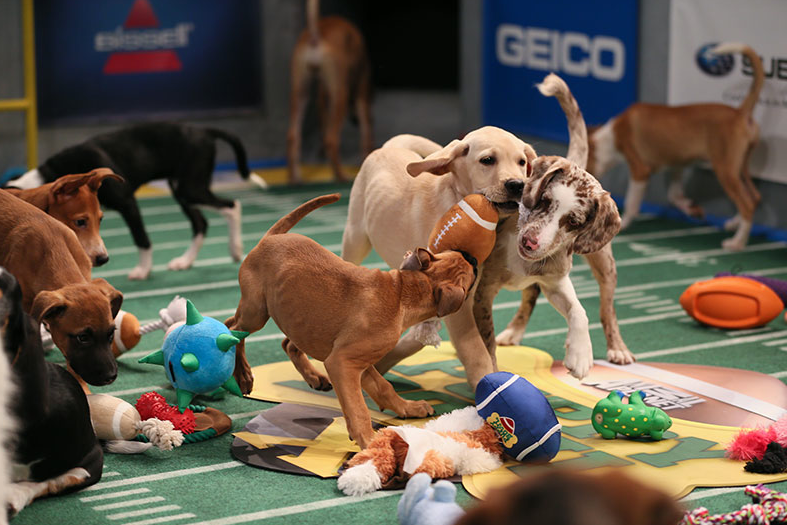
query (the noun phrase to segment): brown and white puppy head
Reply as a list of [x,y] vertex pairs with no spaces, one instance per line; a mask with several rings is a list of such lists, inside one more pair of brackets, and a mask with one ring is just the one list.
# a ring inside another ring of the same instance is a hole
[[420,271],[428,277],[431,282],[437,317],[443,317],[459,310],[473,285],[477,274],[477,263],[471,255],[451,250],[435,254],[424,248],[417,248],[414,252],[407,252],[399,270]]
[[518,226],[518,254],[527,261],[538,261],[554,255],[575,253],[584,254],[596,252],[611,240],[620,231],[620,217],[614,201],[594,177],[574,163],[560,157],[540,157],[534,164],[534,172],[523,191]]
[[53,342],[61,350],[72,369],[89,384],[100,386],[112,383],[117,375],[117,363],[111,348],[115,330],[114,319],[121,307],[123,296],[105,280],[98,278],[89,283],[72,284],[53,291],[42,291],[37,294],[33,302],[30,313],[32,317],[44,324],[52,335]]
[[49,195],[47,212],[56,219],[63,223],[75,232],[80,243],[90,259],[93,266],[100,266],[106,263],[109,259],[107,251],[99,232],[100,224],[103,218],[103,214],[98,201],[97,192],[104,180],[109,178],[121,181],[124,179],[107,168],[99,168],[85,174],[66,175],[56,180],[51,186]]
[[527,177],[532,171],[532,163],[537,156],[531,146],[507,131],[494,127],[488,126],[470,132],[462,140],[455,140],[441,150],[430,155],[423,160],[408,164],[407,171],[413,177],[425,172],[435,175],[454,174],[457,191],[463,195],[478,193],[482,194],[495,204],[500,214],[509,215],[515,212]]

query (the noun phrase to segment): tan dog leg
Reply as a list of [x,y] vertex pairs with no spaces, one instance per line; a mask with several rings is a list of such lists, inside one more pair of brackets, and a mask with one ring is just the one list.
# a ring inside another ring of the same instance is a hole
[[[340,140],[340,136],[347,110],[348,98],[348,94],[345,88],[331,81],[327,87],[329,95],[329,105],[328,118],[324,136],[324,147],[333,170],[336,181],[343,181],[348,180],[342,168],[339,150]],[[342,71],[327,71],[322,73],[323,78],[327,77],[346,78],[346,74]]]
[[356,95],[355,106],[356,113],[359,123],[361,139],[361,152],[362,158],[368,155],[374,148],[373,140],[372,123],[370,101],[371,97],[370,74],[367,69],[359,81],[358,92]]
[[310,74],[305,62],[301,61],[292,66],[291,85],[290,114],[290,120],[287,138],[287,159],[289,179],[289,183],[298,184],[302,182],[300,161],[302,133],[302,125],[309,94]]
[[396,393],[391,383],[384,378],[372,365],[363,372],[361,379],[361,384],[363,388],[377,404],[380,410],[391,409],[401,418],[412,418],[410,417],[422,418],[434,414],[434,409],[427,401],[413,401],[404,399]]
[[287,337],[282,342],[282,347],[290,359],[297,370],[311,388],[320,391],[328,391],[332,389],[330,379],[315,368],[310,361],[307,355],[296,347]]
[[59,476],[42,482],[34,482],[24,481],[11,484],[9,488],[7,505],[12,514],[15,515],[34,500],[41,497],[57,494],[72,487],[78,486],[84,483],[90,476],[87,470],[80,468],[74,468]]
[[[252,333],[262,329],[266,323],[269,317],[263,301],[247,308],[242,296],[235,315],[227,319],[224,324],[230,329]],[[249,364],[245,355],[245,339],[239,342],[236,346],[236,354],[235,369],[233,374],[243,394],[248,394],[252,391],[253,385],[253,375]]]
[[346,350],[347,357],[341,355],[342,350],[334,350],[325,361],[325,367],[332,382],[344,416],[350,438],[355,440],[362,449],[366,448],[374,437],[374,431],[371,424],[371,415],[365,403],[361,387],[361,376],[364,369],[359,369],[357,364],[351,362],[352,356],[361,354],[364,349],[356,349],[356,351]]
[[537,299],[540,293],[540,289],[536,283],[522,290],[522,298],[520,307],[506,328],[497,336],[496,341],[498,345],[519,345],[525,332],[528,323]]
[[468,383],[474,389],[482,377],[497,370],[497,366],[494,351],[490,352],[486,347],[477,329],[473,315],[473,299],[471,295],[464,303],[460,310],[455,313],[444,318],[445,323],[460,360],[464,364]]
[[630,364],[636,360],[621,337],[619,326],[614,305],[614,294],[617,284],[617,272],[611,244],[607,244],[597,252],[584,255],[599,285],[600,299],[600,317],[607,343],[607,360],[612,363],[623,364]]

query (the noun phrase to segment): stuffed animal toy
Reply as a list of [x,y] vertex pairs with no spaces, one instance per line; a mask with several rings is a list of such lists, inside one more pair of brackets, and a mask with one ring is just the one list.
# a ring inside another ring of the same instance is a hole
[[491,252],[495,244],[498,213],[493,204],[481,194],[471,194],[449,209],[438,221],[429,237],[428,247],[432,252],[437,253],[448,250],[464,251],[476,258],[479,264],[483,263]]
[[745,470],[749,472],[764,473],[778,473],[787,471],[787,414],[766,428],[744,429],[726,446],[726,454],[728,458],[746,461]]
[[479,383],[476,395],[477,407],[471,406],[448,413],[428,422],[422,427],[403,425],[380,430],[367,448],[354,456],[348,463],[348,468],[339,475],[338,488],[348,495],[360,495],[384,488],[392,488],[400,486],[416,473],[423,472],[434,478],[447,478],[452,476],[488,472],[501,467],[503,452],[520,461],[547,461],[556,455],[560,445],[560,427],[553,410],[542,393],[520,376],[504,371],[486,375]]
[[138,362],[160,365],[164,367],[167,378],[176,390],[178,407],[182,413],[197,394],[216,394],[223,389],[242,398],[241,389],[232,375],[235,367],[235,345],[248,335],[249,332],[231,331],[222,323],[210,317],[203,317],[192,303],[186,300],[186,323],[179,326],[172,325],[166,336],[162,348],[142,358]]
[[405,490],[398,504],[397,517],[401,525],[451,525],[464,514],[464,510],[455,502],[456,494],[456,488],[453,483],[442,479],[432,485],[430,477],[424,473],[417,473],[407,483]]
[[614,391],[596,404],[593,410],[591,421],[594,428],[604,439],[614,439],[618,433],[623,434],[628,437],[637,437],[648,435],[655,440],[661,440],[664,432],[673,425],[670,417],[661,409],[654,407],[649,407],[643,402],[644,392],[636,391],[630,394],[628,404],[622,403],[623,393],[619,391]]

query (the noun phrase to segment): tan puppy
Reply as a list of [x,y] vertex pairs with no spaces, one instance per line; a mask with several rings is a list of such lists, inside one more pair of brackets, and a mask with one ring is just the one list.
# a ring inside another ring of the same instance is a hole
[[662,167],[679,168],[673,170],[668,196],[671,203],[690,216],[702,215],[702,210],[683,195],[680,168],[699,160],[709,161],[722,187],[737,208],[737,215],[725,223],[725,230],[737,230],[733,237],[722,241],[723,248],[740,251],[747,243],[752,225],[753,215],[760,198],[749,174],[748,164],[751,153],[759,138],[759,128],[752,116],[765,77],[760,57],[747,45],[731,43],[717,46],[712,52],[719,54],[740,52],[750,59],[754,70],[753,80],[749,93],[738,108],[716,103],[671,106],[637,103],[593,132],[590,139],[591,152],[588,163],[588,171],[599,177],[621,161],[626,160],[630,171],[630,175],[621,227],[626,228],[638,214],[650,176]]
[[370,102],[371,96],[371,69],[363,37],[358,29],[346,19],[335,16],[319,19],[319,0],[307,0],[307,29],[302,32],[294,50],[291,65],[291,88],[290,123],[287,139],[287,155],[289,179],[290,183],[298,183],[302,181],[300,166],[302,123],[312,84],[315,79],[319,86],[319,111],[324,139],[323,144],[337,180],[346,180],[341,163],[339,152],[340,136],[349,104],[353,104],[361,132],[361,152],[364,156],[370,152],[373,145]]
[[[425,417],[434,411],[426,401],[410,401],[402,399],[374,367],[375,363],[394,347],[401,334],[406,328],[435,316],[444,316],[456,311],[464,301],[475,279],[475,267],[459,252],[449,251],[436,255],[421,247],[407,256],[400,269],[386,272],[357,266],[342,260],[309,238],[286,232],[310,211],[339,199],[339,193],[312,199],[281,219],[270,229],[242,263],[239,273],[241,297],[236,314],[225,322],[230,329],[251,332],[259,331],[271,316],[289,340],[284,346],[294,364],[313,388],[325,388],[329,378],[335,390],[347,423],[349,434],[364,449],[374,436],[369,412],[363,399],[362,386],[382,410],[388,408],[401,417]],[[242,342],[237,345],[235,376],[242,391],[247,394],[252,389],[253,377],[245,356],[245,347]],[[304,353],[325,363],[328,379],[316,371]]]
[[36,188],[26,189],[9,188],[5,190],[44,211],[70,228],[76,235],[94,267],[104,265],[109,259],[107,251],[99,232],[100,224],[104,217],[96,194],[104,179],[111,178],[122,182],[124,179],[107,168],[99,168],[85,174],[68,175]]
[[91,384],[99,386],[111,383],[117,376],[117,364],[111,348],[115,330],[114,319],[122,303],[123,295],[103,279],[91,279],[91,263],[75,234],[65,226],[39,209],[7,192],[0,191],[0,265],[16,277],[21,289],[24,310],[48,328],[56,345],[64,355],[69,366],[78,377]]
[[[431,230],[446,211],[466,196],[473,193],[483,194],[494,204],[502,217],[516,212],[531,165],[536,156],[532,147],[505,130],[494,127],[483,127],[424,158],[417,151],[423,153],[436,146],[432,141],[409,135],[395,137],[366,158],[351,190],[347,221],[342,244],[342,258],[359,265],[373,248],[391,268],[397,267],[403,252],[415,246],[426,246]],[[484,375],[494,370],[493,363],[476,329],[470,300],[455,314],[445,319],[451,339],[466,370],[468,380],[473,387]],[[424,347],[411,331],[378,365],[378,370],[384,372],[397,362]]]

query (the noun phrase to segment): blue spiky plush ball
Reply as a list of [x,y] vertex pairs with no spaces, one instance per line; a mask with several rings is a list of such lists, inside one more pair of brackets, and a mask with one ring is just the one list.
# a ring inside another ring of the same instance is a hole
[[249,334],[245,332],[231,331],[216,319],[202,316],[188,299],[186,305],[186,323],[173,329],[165,338],[162,349],[142,358],[140,362],[163,365],[165,369],[165,374],[177,393],[177,403],[182,413],[196,394],[211,394],[221,389],[226,390],[238,396],[242,394],[232,374],[235,366],[235,345]]
[[482,418],[497,431],[506,454],[520,461],[533,462],[545,462],[551,460],[559,451],[561,439],[560,425],[557,420],[556,415],[546,398],[535,386],[520,376],[507,372],[496,372],[483,377],[477,386],[475,395],[477,411]]

